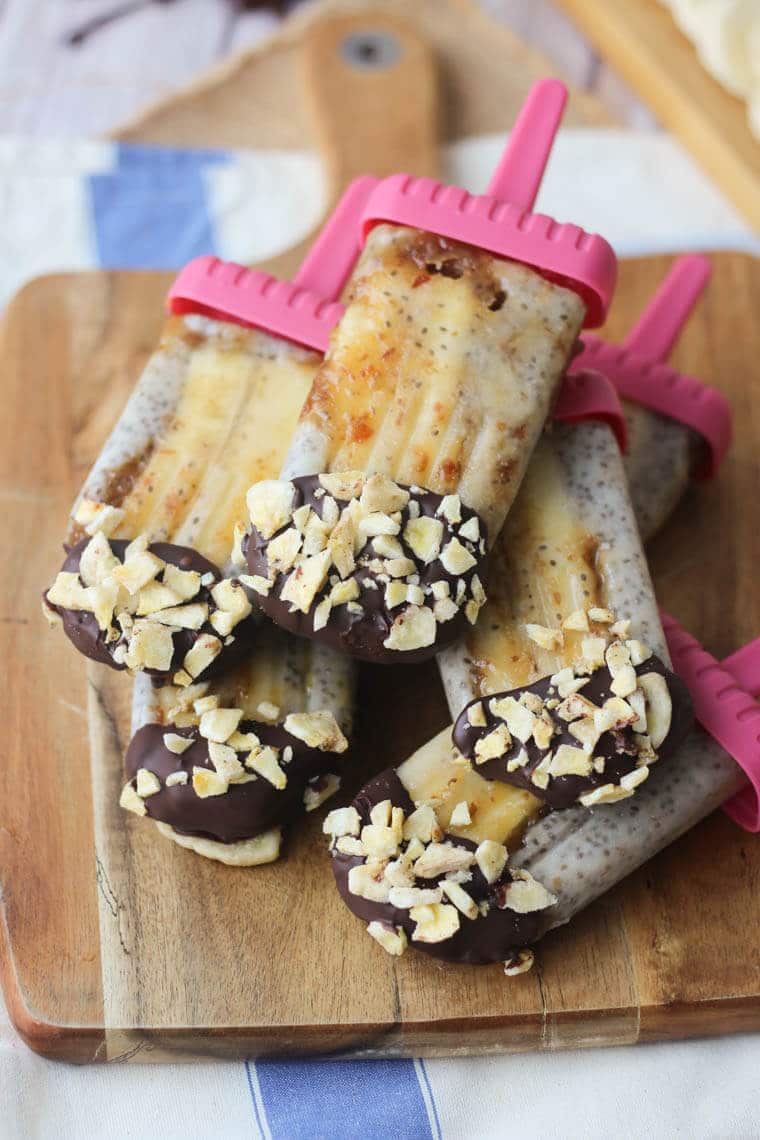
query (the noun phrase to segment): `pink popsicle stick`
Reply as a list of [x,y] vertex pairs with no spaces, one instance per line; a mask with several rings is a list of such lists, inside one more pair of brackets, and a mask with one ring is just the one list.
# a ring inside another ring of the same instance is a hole
[[532,87],[509,136],[508,142],[489,182],[486,194],[528,210],[532,209],[541,184],[568,97],[566,85],[555,79],[546,79],[538,82]]
[[319,235],[293,282],[283,282],[263,273],[212,257],[199,257],[185,266],[173,284],[168,297],[169,309],[175,313],[201,312],[216,318],[255,327],[321,352],[326,352],[331,330],[344,311],[337,299],[358,255],[360,234],[359,217],[377,180],[368,176],[356,180],[349,186]]
[[717,472],[732,439],[731,410],[724,396],[695,378],[681,373],[664,363],[711,275],[711,265],[707,258],[694,254],[678,259],[635,325],[621,345],[606,342],[588,334],[583,337],[583,351],[571,364],[571,371],[590,368],[599,370],[613,382],[621,396],[684,424],[703,437],[706,444],[704,463],[695,474],[697,478],[711,477]]
[[371,192],[378,180],[371,176],[362,176],[351,182],[317,236],[293,279],[295,285],[330,300],[338,299],[360,251],[360,232],[358,221]]
[[678,259],[623,342],[624,348],[649,361],[665,361],[672,349],[711,275],[711,264],[705,256],[691,253]]
[[750,693],[757,690],[760,677],[760,638],[720,663],[713,657],[669,615],[661,611],[663,627],[676,671],[688,687],[694,703],[696,717],[705,730],[717,740],[741,767],[751,784],[725,803],[724,810],[739,826],[753,833],[760,832],[760,708]]

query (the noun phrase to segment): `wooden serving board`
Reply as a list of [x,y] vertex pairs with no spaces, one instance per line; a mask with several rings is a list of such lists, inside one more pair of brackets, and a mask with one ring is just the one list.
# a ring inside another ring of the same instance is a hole
[[[0,476],[7,540],[0,551],[4,594],[0,616],[4,741],[0,780],[0,959],[5,996],[13,1021],[29,1046],[48,1056],[83,1062],[322,1053],[358,1056],[447,1055],[624,1043],[760,1028],[760,845],[718,813],[539,947],[537,968],[526,976],[506,980],[500,968],[451,967],[411,952],[396,960],[381,952],[337,898],[318,818],[293,831],[281,863],[250,870],[223,868],[164,841],[149,822],[125,816],[117,807],[122,753],[128,738],[129,682],[111,672],[93,688],[85,665],[60,633],[48,631],[39,612],[40,593],[56,570],[69,505],[158,336],[166,275],[113,273],[52,276],[31,283],[12,302],[0,334],[4,415],[0,424]],[[760,338],[755,311],[760,282],[760,262],[738,253],[716,255],[714,283],[676,351],[678,365],[710,378],[731,397],[736,415],[737,442],[717,482],[694,489],[651,552],[661,602],[720,656],[743,644],[760,630],[757,529],[750,514],[757,498],[760,426]],[[400,760],[447,722],[447,715],[434,667],[362,672],[356,769],[346,796],[373,771]],[[668,258],[626,262],[610,332],[621,334],[665,273]]]
[[703,67],[690,40],[679,30],[667,8],[658,0],[558,0],[610,65],[614,66],[672,133],[676,135],[760,232],[760,144],[748,127],[745,103],[725,90]]

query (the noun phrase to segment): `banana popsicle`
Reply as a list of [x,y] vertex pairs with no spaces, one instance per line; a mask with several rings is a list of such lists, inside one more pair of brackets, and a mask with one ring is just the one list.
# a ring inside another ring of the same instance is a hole
[[555,879],[518,863],[520,852],[549,811],[549,827],[568,816],[595,824],[603,805],[638,796],[651,773],[667,767],[693,720],[688,692],[673,673],[628,493],[619,448],[606,424],[557,425],[539,441],[515,504],[492,551],[489,597],[477,625],[438,658],[454,723],[399,766],[366,785],[350,807],[331,812],[326,821],[338,889],[351,910],[370,924],[370,931],[386,948],[398,953],[408,940],[438,957],[475,963],[502,960],[519,970],[527,960],[518,953],[534,939],[558,904]]
[[128,780],[120,800],[125,808],[150,817],[177,842],[225,862],[249,864],[277,858],[281,822],[335,790],[351,720],[352,681],[349,663],[318,645],[288,639],[253,611],[248,577],[232,555],[249,485],[279,472],[295,424],[340,308],[323,298],[337,295],[356,255],[357,215],[373,180],[365,178],[350,187],[292,285],[209,258],[191,264],[174,285],[171,315],[161,340],[85,484],[72,512],[65,569],[47,595],[46,606],[61,611],[65,630],[86,655],[136,674],[133,708],[133,738],[126,760]]
[[570,373],[577,374],[589,369],[601,372],[614,383],[624,401],[630,446],[624,460],[631,498],[642,538],[647,541],[666,521],[691,480],[714,476],[731,441],[731,412],[724,398],[716,391],[667,366],[665,362],[711,274],[710,260],[698,254],[678,258],[641,316],[621,345],[608,343],[592,335],[584,335],[582,352],[571,362]]
[[[557,427],[539,443],[520,494],[494,549],[489,599],[477,627],[438,658],[455,724],[401,765],[380,775],[360,792],[352,807],[332,813],[327,822],[338,886],[349,907],[368,922],[370,931],[389,952],[401,953],[409,938],[437,956],[469,961],[505,960],[507,973],[522,972],[533,960],[526,945],[573,914],[736,791],[747,779],[715,741],[696,729],[681,746],[690,723],[688,700],[681,683],[666,669],[669,659],[623,478],[622,464],[606,427],[588,424]],[[661,504],[672,504],[687,485],[688,466],[675,461],[691,444],[691,422],[702,428],[714,460],[719,460],[731,432],[724,400],[660,365],[704,281],[704,266],[688,259],[671,273],[632,335],[645,381],[654,370],[671,390],[682,391],[681,423],[667,424],[657,410],[643,409],[625,461],[633,472],[653,467],[660,473]],[[363,855],[365,831],[371,849],[389,804],[402,840],[394,850],[386,835],[386,869],[377,855]],[[625,390],[635,396],[632,357],[611,345],[605,358],[616,381],[626,361]],[[652,343],[644,346],[639,335],[649,326]],[[699,420],[693,409],[707,406],[709,415]],[[753,712],[747,699],[740,714]]]
[[485,598],[481,577],[484,560],[511,506],[583,325],[600,322],[614,281],[614,255],[602,239],[529,213],[567,96],[562,84],[545,80],[529,96],[486,196],[477,199],[460,190],[402,176],[380,182],[365,207],[365,246],[350,282],[346,309],[308,395],[280,480],[260,483],[248,495],[251,529],[243,545],[261,608],[282,627],[353,656],[376,662],[410,663],[429,657],[476,622]]

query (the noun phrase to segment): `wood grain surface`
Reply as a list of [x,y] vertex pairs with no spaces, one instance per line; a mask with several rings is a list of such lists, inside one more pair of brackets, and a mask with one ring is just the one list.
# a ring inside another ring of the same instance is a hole
[[677,27],[669,11],[657,0],[558,0],[605,57],[650,106],[666,128],[677,137],[760,232],[760,145],[749,129],[744,102],[726,91],[702,66],[690,41]]
[[[47,631],[39,612],[39,595],[56,570],[69,504],[157,338],[167,277],[156,274],[91,274],[46,277],[29,285],[11,304],[1,332],[5,415],[0,426],[0,482],[9,541],[0,551],[5,594],[0,615],[0,651],[6,664],[3,709],[7,729],[0,778],[0,936],[3,985],[12,1019],[28,1044],[48,1056],[78,1061],[152,1060],[313,1052],[359,1056],[446,1055],[623,1043],[760,1027],[760,955],[756,935],[760,912],[760,846],[717,814],[540,946],[536,970],[507,980],[499,967],[446,966],[414,952],[393,960],[379,950],[337,898],[317,818],[289,836],[283,862],[251,870],[222,868],[164,841],[149,822],[125,817],[116,804],[128,726],[129,682],[108,671],[92,674],[59,633]],[[708,378],[730,395],[736,415],[736,444],[717,482],[695,488],[651,550],[661,602],[720,656],[746,641],[760,629],[760,597],[756,588],[756,529],[750,516],[757,496],[760,419],[760,335],[755,318],[760,262],[734,253],[715,255],[713,284],[675,353],[677,364]],[[362,671],[357,762],[347,795],[373,771],[400,760],[447,721],[436,670],[429,668]],[[647,258],[626,263],[610,330],[622,333],[666,271],[667,258]]]

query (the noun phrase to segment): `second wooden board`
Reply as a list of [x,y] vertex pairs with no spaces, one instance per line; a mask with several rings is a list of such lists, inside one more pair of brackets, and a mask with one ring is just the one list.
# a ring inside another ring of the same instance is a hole
[[[536,971],[507,980],[499,967],[448,966],[412,952],[397,960],[383,954],[338,900],[318,818],[293,831],[282,863],[250,870],[224,868],[165,842],[153,827],[118,810],[122,757],[129,733],[129,683],[108,670],[89,674],[63,637],[47,630],[39,612],[40,593],[55,571],[69,505],[158,336],[167,277],[148,274],[85,274],[42,279],[25,288],[7,312],[2,334],[4,416],[0,424],[0,472],[8,542],[0,549],[0,572],[6,587],[0,618],[0,655],[5,667],[3,764],[0,768],[0,957],[5,994],[12,1019],[29,1045],[48,1056],[80,1061],[115,1061],[319,1052],[357,1056],[439,1055],[615,1044],[760,1027],[760,964],[756,933],[760,912],[760,846],[717,814],[540,946]],[[678,348],[677,364],[711,379],[728,393],[736,413],[737,443],[717,482],[695,489],[650,553],[661,602],[721,657],[760,629],[757,528],[749,516],[756,500],[760,425],[760,339],[752,301],[760,288],[760,262],[738,254],[716,255],[713,285]],[[362,672],[356,784],[369,772],[399,761],[448,721],[434,668]],[[665,273],[667,258],[625,262],[610,334],[625,330]]]
[[760,231],[760,144],[750,132],[743,102],[729,93],[703,69],[692,43],[679,31],[666,7],[656,0],[559,0],[562,5],[609,63],[613,65],[647,103],[664,124],[692,153],[755,227]]

